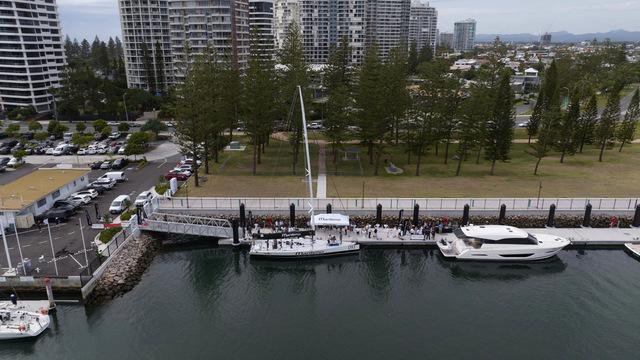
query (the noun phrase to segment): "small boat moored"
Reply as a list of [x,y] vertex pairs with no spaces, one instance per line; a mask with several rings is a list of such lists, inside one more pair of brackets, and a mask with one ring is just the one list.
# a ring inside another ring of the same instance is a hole
[[454,230],[454,238],[443,238],[437,241],[437,245],[444,257],[462,260],[487,261],[530,261],[546,259],[554,256],[565,247],[570,244],[569,240],[552,235],[540,234],[531,234],[523,230],[511,226],[493,225],[481,225],[477,226],[469,225]]
[[11,340],[31,338],[36,337],[49,327],[50,322],[50,318],[45,309],[40,313],[25,311],[9,306],[7,307],[0,308],[0,340]]

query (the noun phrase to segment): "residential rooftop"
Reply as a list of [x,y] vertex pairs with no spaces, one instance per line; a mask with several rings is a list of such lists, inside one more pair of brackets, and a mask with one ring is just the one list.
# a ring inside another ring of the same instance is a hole
[[32,172],[12,182],[0,187],[0,211],[4,211],[8,210],[15,211],[21,210],[35,202],[79,178],[88,174],[89,169],[69,169],[43,168]]

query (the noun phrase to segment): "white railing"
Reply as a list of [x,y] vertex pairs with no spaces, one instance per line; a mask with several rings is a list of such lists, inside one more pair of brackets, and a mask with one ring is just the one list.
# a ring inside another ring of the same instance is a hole
[[[561,211],[574,210],[583,210],[587,204],[591,204],[593,210],[624,211],[634,210],[640,199],[636,198],[414,198],[331,198],[327,199],[313,199],[313,207],[317,210],[324,210],[330,203],[334,212],[364,210],[368,211],[375,210],[378,204],[382,205],[383,210],[412,210],[417,203],[421,211],[436,210],[462,210],[467,203],[471,210],[493,210],[498,211],[502,204],[506,205],[507,210],[526,211],[537,211],[549,209],[550,205],[555,204],[557,210]],[[247,210],[261,210],[268,211],[289,209],[290,204],[294,204],[297,210],[308,210],[308,198],[262,198],[240,197],[230,198],[198,197],[159,199],[158,210],[169,210],[173,209],[182,210],[190,209],[197,210],[230,210],[237,211],[242,203]]]

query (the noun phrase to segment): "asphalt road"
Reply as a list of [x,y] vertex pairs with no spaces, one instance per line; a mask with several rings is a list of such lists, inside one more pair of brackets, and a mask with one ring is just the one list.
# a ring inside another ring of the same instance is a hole
[[[55,267],[57,264],[59,276],[74,275],[79,275],[84,269],[86,262],[79,221],[81,217],[89,263],[95,260],[97,247],[92,243],[99,231],[91,229],[87,224],[86,211],[94,224],[97,220],[94,204],[98,204],[99,215],[108,212],[108,208],[113,199],[119,195],[124,194],[130,195],[133,200],[141,192],[147,190],[156,184],[159,177],[174,167],[180,157],[176,155],[164,161],[151,161],[139,169],[133,164],[124,170],[128,179],[126,182],[117,184],[113,189],[104,193],[85,206],[73,217],[67,223],[50,225],[56,262],[54,266],[51,246],[46,225],[19,233],[19,238],[23,257],[31,260],[33,270],[32,275],[56,275]],[[12,263],[14,267],[21,261],[16,238],[14,233],[7,233],[7,240]],[[7,262],[4,247],[0,245],[0,267],[7,267]],[[90,171],[89,177],[93,180],[104,174],[105,170]],[[4,179],[4,175],[15,176],[13,172],[0,175],[0,179]]]

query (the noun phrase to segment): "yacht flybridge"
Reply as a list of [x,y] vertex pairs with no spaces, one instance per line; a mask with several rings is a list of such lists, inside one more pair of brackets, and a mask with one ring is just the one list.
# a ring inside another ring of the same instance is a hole
[[[298,85],[298,91],[300,100],[302,116],[302,126],[304,138],[306,177],[309,193],[308,205],[309,209],[311,230],[307,231],[292,231],[268,234],[262,234],[252,240],[252,244],[249,253],[250,257],[257,257],[277,259],[296,259],[322,257],[352,254],[359,252],[359,245],[354,242],[342,240],[343,234],[343,229],[350,225],[348,216],[337,214],[323,214],[315,215],[313,205],[313,191],[309,145],[302,89]],[[316,227],[327,227],[332,229],[321,237],[317,236],[315,231]]]
[[552,235],[540,234],[530,234],[525,231],[511,226],[491,225],[483,225],[477,226],[469,225],[454,230],[455,237],[439,239],[437,244],[441,252],[445,257],[463,260],[488,261],[529,261],[545,259],[555,255],[570,243],[567,239]]

